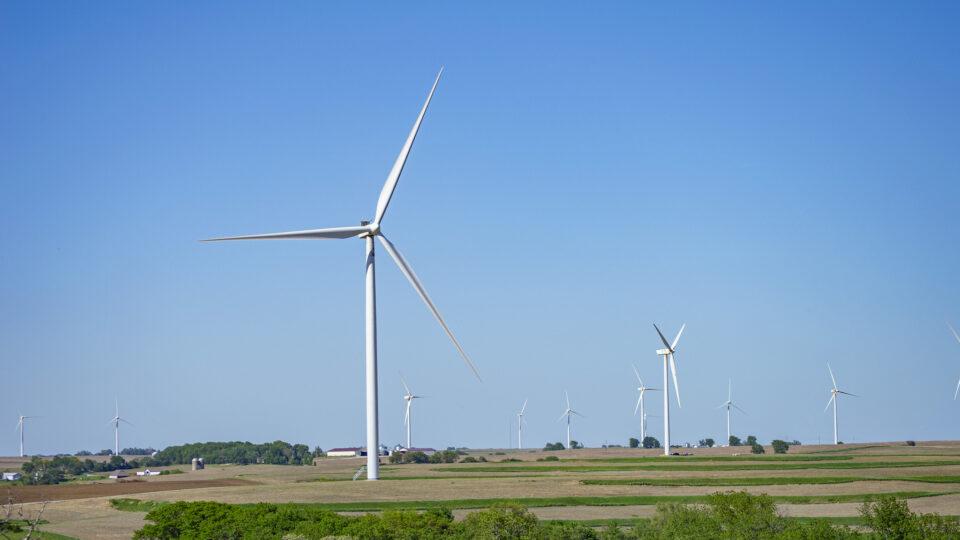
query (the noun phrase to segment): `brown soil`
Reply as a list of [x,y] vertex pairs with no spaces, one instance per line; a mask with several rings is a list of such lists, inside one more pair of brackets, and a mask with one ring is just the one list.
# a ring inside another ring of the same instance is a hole
[[136,481],[55,485],[21,486],[8,486],[4,499],[22,503],[94,498],[155,492],[162,491],[253,485],[253,481],[231,478],[215,480],[157,481]]

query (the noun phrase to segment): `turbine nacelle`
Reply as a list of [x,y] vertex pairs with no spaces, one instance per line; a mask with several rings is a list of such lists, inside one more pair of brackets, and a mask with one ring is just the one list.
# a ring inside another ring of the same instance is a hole
[[671,351],[668,349],[659,349],[655,351],[657,355],[665,356],[671,354]]

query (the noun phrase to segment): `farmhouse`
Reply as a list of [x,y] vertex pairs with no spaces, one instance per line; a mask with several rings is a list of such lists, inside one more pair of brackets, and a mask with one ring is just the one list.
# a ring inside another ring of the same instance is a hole
[[17,472],[2,472],[2,481],[15,481],[21,479],[21,474]]

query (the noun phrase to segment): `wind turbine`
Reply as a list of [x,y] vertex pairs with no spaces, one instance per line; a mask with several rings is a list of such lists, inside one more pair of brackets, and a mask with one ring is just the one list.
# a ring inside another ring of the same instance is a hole
[[566,417],[567,429],[567,447],[569,450],[571,441],[570,434],[570,419],[571,415],[575,414],[580,416],[584,416],[571,408],[570,403],[569,396],[566,390],[565,392],[567,407],[565,411],[558,420],[559,421]]
[[19,429],[20,433],[20,457],[24,457],[24,438],[23,434],[24,426],[24,419],[38,418],[33,416],[29,416],[19,415],[19,420],[16,428],[14,429]]
[[407,427],[407,449],[412,448],[411,444],[411,407],[413,399],[423,398],[424,396],[413,395],[401,374],[400,377],[407,394],[403,398],[407,402],[404,422]]
[[844,394],[856,397],[860,397],[855,395],[838,389],[837,385],[832,369],[828,362],[828,368],[833,383],[833,387],[831,390],[831,396],[824,410],[825,413],[832,401],[834,408],[834,433],[835,445],[838,445],[838,411],[837,413],[838,394]]
[[728,400],[720,405],[718,408],[726,407],[727,425],[727,444],[729,444],[730,438],[730,417],[731,407],[736,409],[745,414],[747,413],[742,409],[736,405],[732,403],[732,381],[728,379]]
[[646,421],[647,415],[644,411],[644,397],[645,391],[657,391],[660,389],[645,387],[645,386],[635,366],[631,365],[640,384],[640,385],[637,389],[640,393],[634,413],[635,417],[639,409],[641,417],[641,443],[646,437]]
[[522,425],[525,421],[523,418],[525,410],[526,405],[528,400],[525,399],[520,412],[517,414],[518,420],[518,449],[522,449]]
[[211,239],[205,241],[260,239],[340,239],[359,237],[364,239],[366,256],[365,261],[366,310],[365,323],[366,367],[367,480],[379,479],[379,462],[377,364],[375,265],[374,238],[378,239],[400,268],[478,378],[479,374],[447,326],[412,268],[400,252],[382,233],[380,226],[395,189],[409,153],[443,70],[441,68],[426,101],[393,166],[380,193],[373,222],[361,221],[360,226],[355,226]]
[[685,322],[672,343],[668,343],[659,328],[654,324],[655,328],[666,349],[657,349],[656,354],[663,356],[664,360],[664,455],[670,456],[670,435],[669,412],[669,386],[667,368],[669,359],[669,365],[677,395],[678,407],[682,407],[680,402],[674,354],[678,341],[685,328]]
[[119,416],[119,412],[118,401],[115,402],[116,408],[116,412],[114,418],[108,421],[108,424],[115,424],[115,455],[119,455],[119,423],[122,422],[126,423],[132,426],[133,424],[124,419]]
[[[956,331],[952,326],[947,320],[944,315],[944,320],[952,332],[956,339],[960,342],[960,335],[958,335]],[[958,384],[955,391],[955,395],[954,399],[956,400],[958,395],[960,392],[960,380],[958,380]]]

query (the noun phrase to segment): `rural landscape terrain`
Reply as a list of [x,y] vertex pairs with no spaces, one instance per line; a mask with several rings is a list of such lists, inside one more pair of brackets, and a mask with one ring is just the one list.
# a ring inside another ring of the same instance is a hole
[[[319,458],[314,465],[208,465],[204,470],[192,471],[179,465],[164,468],[184,472],[140,479],[75,481],[55,485],[5,486],[7,500],[22,504],[25,517],[35,516],[44,502],[41,531],[82,539],[127,539],[150,522],[145,519],[148,511],[176,501],[209,501],[245,505],[262,502],[290,503],[352,515],[398,510],[423,511],[445,506],[456,519],[501,502],[522,504],[543,521],[575,521],[592,528],[641,525],[655,514],[657,503],[703,504],[711,493],[731,490],[770,495],[785,518],[828,518],[831,522],[863,527],[858,508],[884,494],[905,500],[913,512],[960,515],[960,442],[919,442],[912,446],[899,442],[833,446],[792,446],[787,454],[776,454],[768,447],[763,455],[753,455],[744,447],[697,448],[688,456],[663,457],[658,449],[607,448],[554,451],[524,450],[470,450],[458,463],[382,464],[382,482],[351,481],[363,458]],[[0,470],[17,469],[25,459],[2,457]]]

